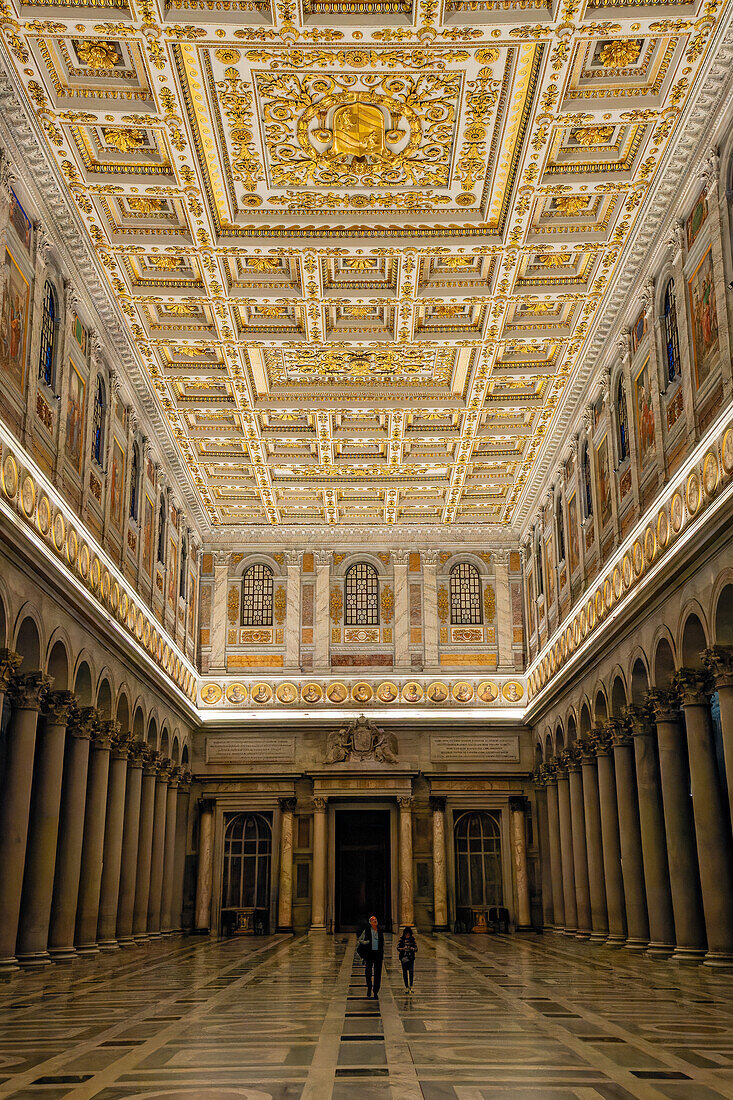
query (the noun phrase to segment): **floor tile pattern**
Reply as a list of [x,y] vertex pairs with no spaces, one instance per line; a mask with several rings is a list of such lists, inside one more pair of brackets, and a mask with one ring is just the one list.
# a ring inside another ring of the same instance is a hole
[[652,960],[622,951],[595,947],[559,936],[422,936],[413,996],[406,994],[391,941],[379,1000],[365,998],[363,969],[354,956],[354,937],[318,935],[213,941],[193,937],[157,940],[135,948],[15,976],[0,986],[0,1097],[124,1100],[498,1100],[626,1100],[630,1099],[711,1100],[733,1097],[733,979],[724,973]]

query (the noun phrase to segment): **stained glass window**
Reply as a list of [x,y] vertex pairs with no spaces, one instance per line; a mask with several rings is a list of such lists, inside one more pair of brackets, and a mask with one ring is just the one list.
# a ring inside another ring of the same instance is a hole
[[98,375],[96,386],[93,416],[92,447],[92,455],[99,466],[103,466],[104,462],[105,434],[106,406],[106,394],[103,378]]
[[455,849],[458,904],[462,906],[501,906],[503,897],[500,834],[499,825],[495,818],[484,812],[472,811],[460,815],[455,827]]
[[379,584],[377,570],[367,562],[351,565],[345,575],[345,609],[344,624],[354,626],[379,625]]
[[130,501],[129,510],[130,518],[137,521],[138,517],[139,486],[140,474],[140,454],[138,445],[136,443],[133,447],[130,476]]
[[159,509],[158,530],[157,559],[159,563],[164,564],[165,560],[166,518],[166,504],[165,497],[161,494]]
[[45,283],[41,335],[39,369],[39,376],[48,386],[53,388],[55,379],[54,363],[55,359],[56,319],[56,307],[55,294],[49,281]]
[[672,382],[681,372],[676,310],[676,302],[673,282],[671,279],[667,286],[664,299],[664,322],[665,344],[668,380]]
[[619,462],[625,461],[629,454],[629,434],[628,415],[625,391],[622,379],[619,378],[617,400]]
[[268,566],[261,564],[254,564],[244,571],[242,586],[242,626],[272,626],[273,616],[273,576],[272,571]]
[[453,567],[450,574],[451,623],[455,625],[473,625],[482,623],[481,582],[479,573],[474,565],[463,562]]
[[593,514],[590,456],[588,444],[585,445],[583,456],[582,468],[584,487],[585,517],[590,518]]
[[565,556],[565,529],[564,516],[562,504],[562,497],[558,496],[556,502],[556,521],[558,545],[559,560],[564,562]]

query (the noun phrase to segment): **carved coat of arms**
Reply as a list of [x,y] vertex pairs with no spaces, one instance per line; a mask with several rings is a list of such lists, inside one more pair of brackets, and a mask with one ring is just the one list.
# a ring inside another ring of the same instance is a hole
[[397,762],[398,754],[398,745],[396,735],[386,732],[364,716],[360,716],[339,730],[328,735],[327,746],[324,762],[330,764],[345,762],[351,759],[362,761],[372,759],[380,763],[392,764]]

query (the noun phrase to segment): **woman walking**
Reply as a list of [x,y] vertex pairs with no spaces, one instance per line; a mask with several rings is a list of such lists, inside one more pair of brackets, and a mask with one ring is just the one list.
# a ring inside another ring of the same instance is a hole
[[414,968],[415,958],[417,950],[417,944],[411,926],[405,926],[402,932],[397,945],[398,956],[402,966],[404,984],[406,989],[410,994],[413,990]]

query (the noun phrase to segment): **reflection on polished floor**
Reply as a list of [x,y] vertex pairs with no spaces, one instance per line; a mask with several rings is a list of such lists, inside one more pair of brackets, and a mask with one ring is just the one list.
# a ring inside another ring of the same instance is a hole
[[689,969],[550,935],[543,936],[421,937],[414,997],[405,996],[397,959],[389,957],[379,1003],[363,998],[363,973],[354,962],[354,937],[282,937],[214,942],[191,938],[154,941],[136,949],[13,978],[0,991],[0,1096],[35,1098],[155,1098],[159,1100],[378,1100],[497,1100],[504,1097],[562,1100],[580,1100],[664,1097],[685,1100],[733,1097],[733,1008],[730,976],[698,967]]

